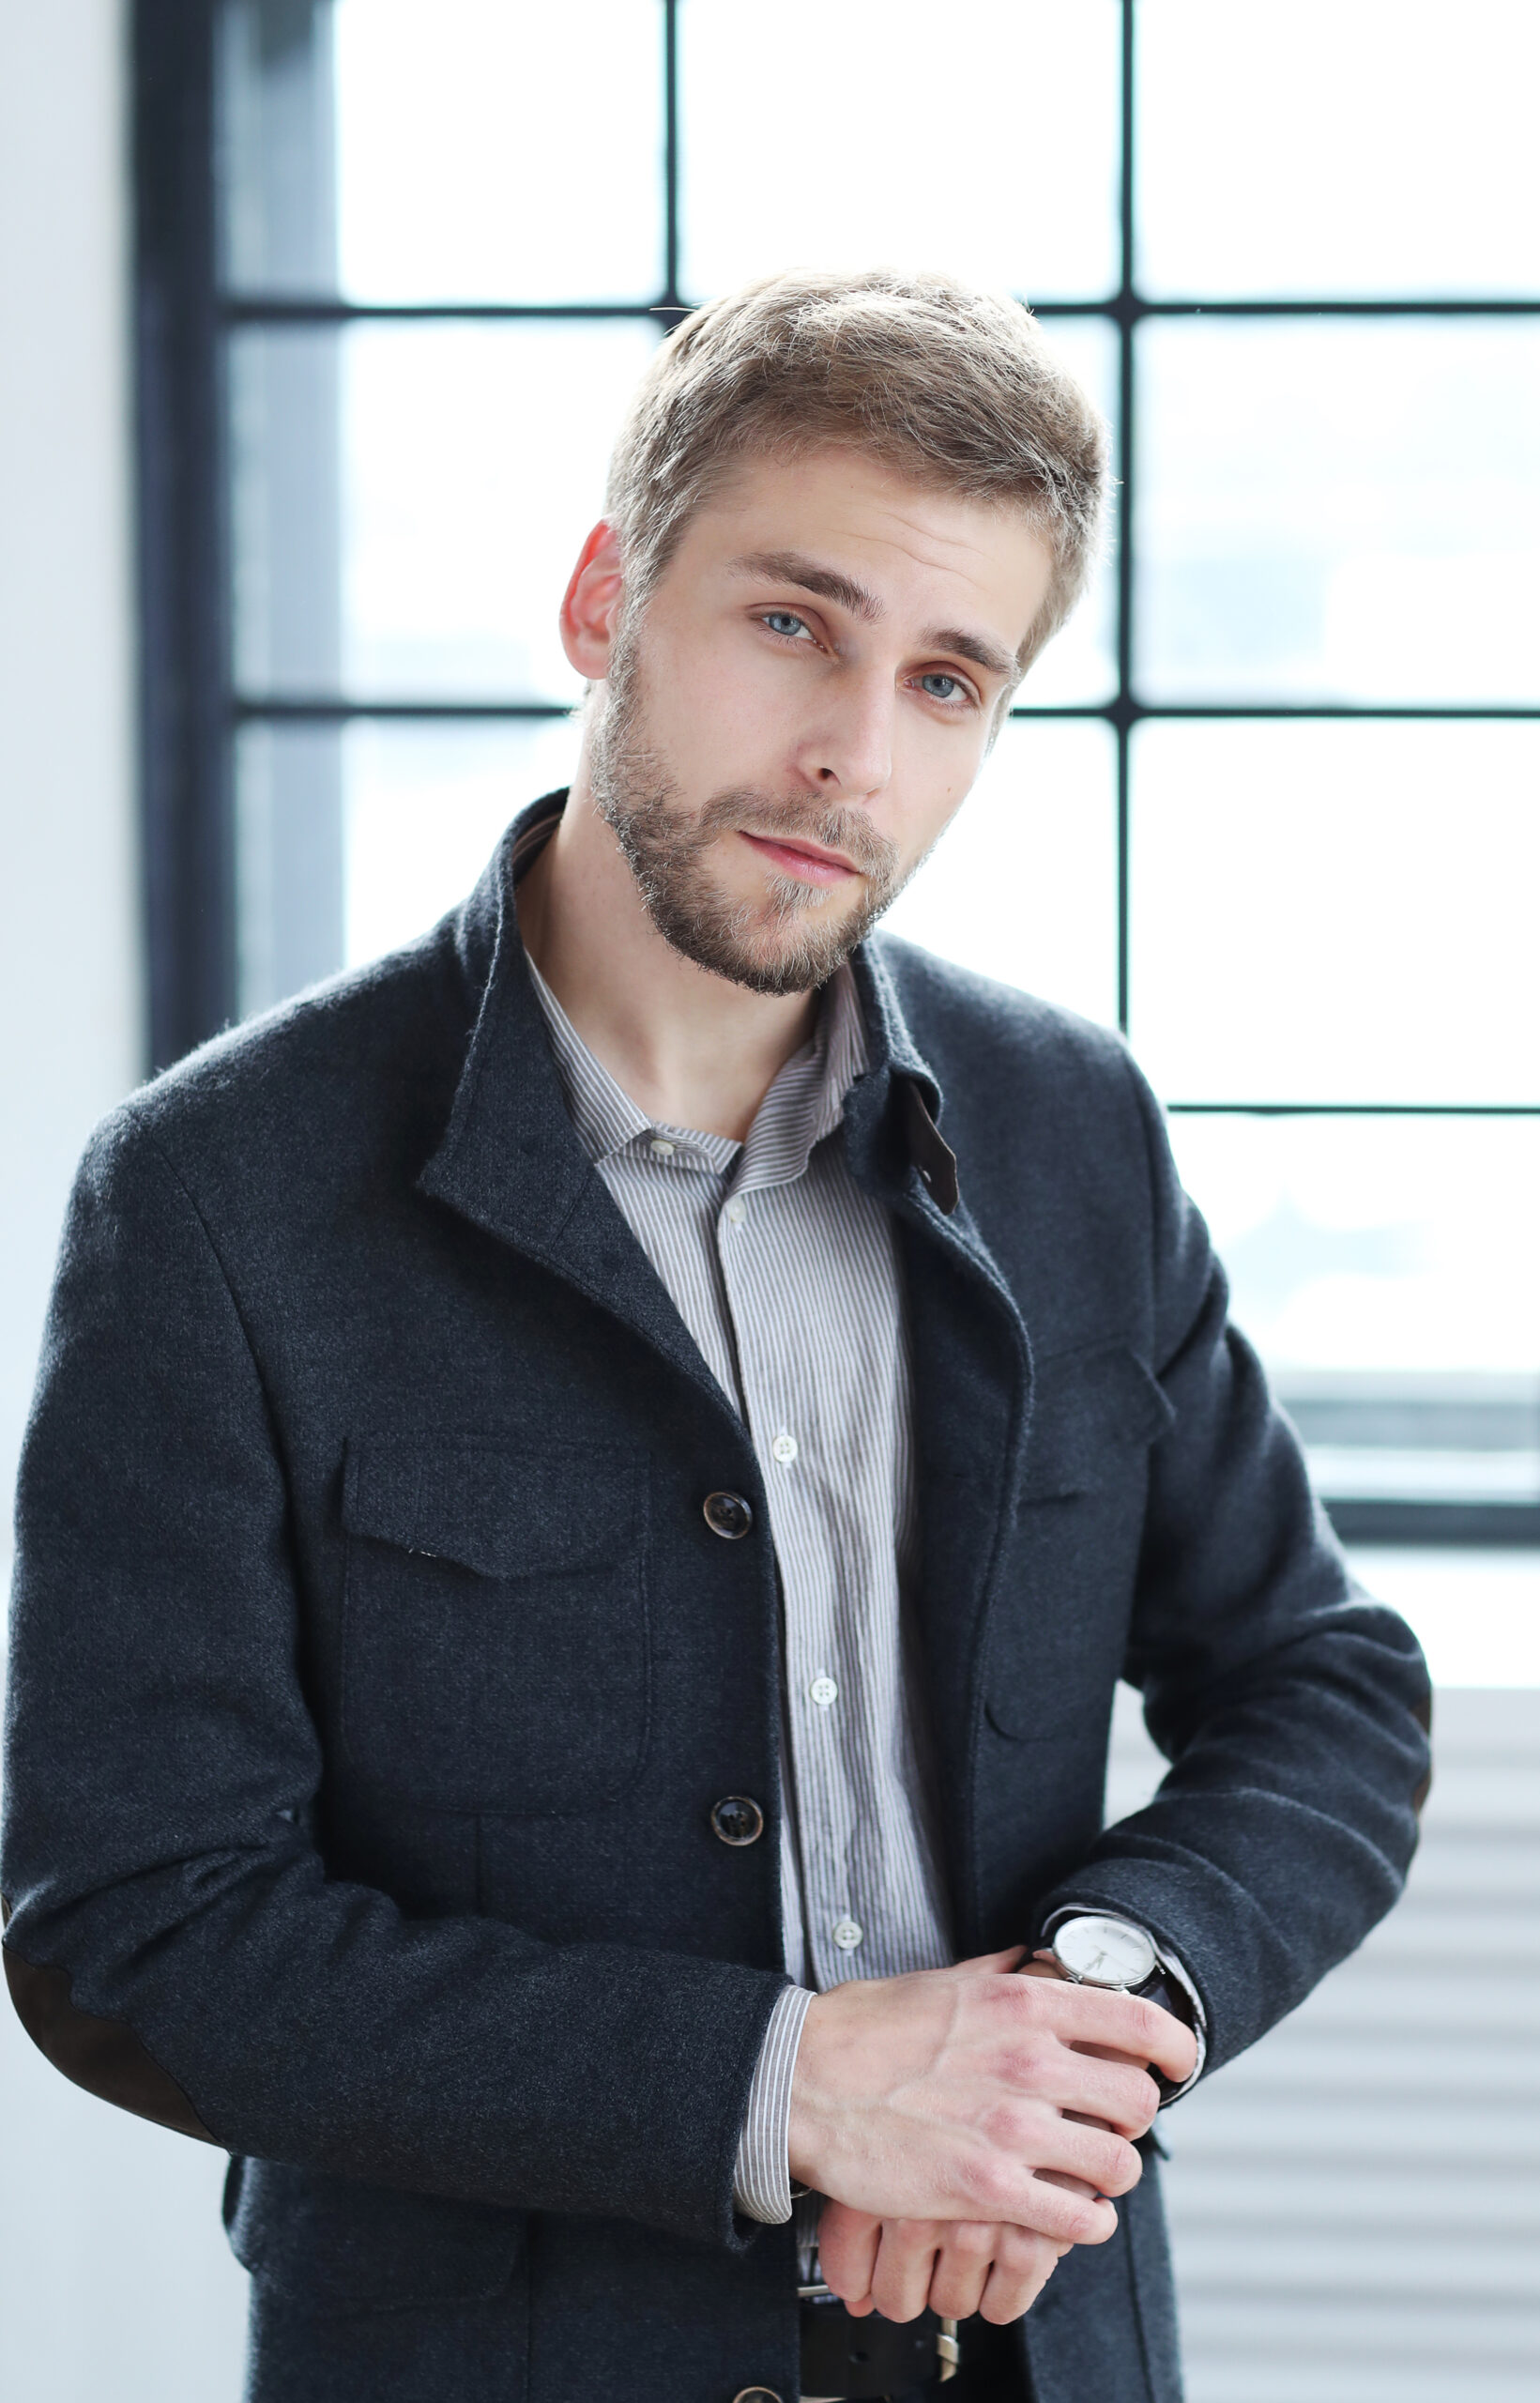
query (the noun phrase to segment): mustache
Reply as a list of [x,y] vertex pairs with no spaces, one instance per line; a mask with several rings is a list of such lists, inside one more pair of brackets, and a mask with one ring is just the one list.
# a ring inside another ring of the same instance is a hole
[[702,845],[723,832],[742,832],[774,840],[801,839],[844,855],[857,871],[881,883],[895,874],[899,857],[897,845],[878,833],[863,812],[845,806],[824,807],[801,796],[779,797],[749,788],[720,792],[704,804],[697,818],[697,839]]

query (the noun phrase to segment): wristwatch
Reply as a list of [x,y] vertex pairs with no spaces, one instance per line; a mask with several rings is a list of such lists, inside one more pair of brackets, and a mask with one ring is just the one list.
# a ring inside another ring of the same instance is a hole
[[[1166,1967],[1150,1933],[1134,1922],[1110,1915],[1086,1914],[1068,1917],[1053,1929],[1049,1941],[1054,1958],[1066,1978],[1074,1982],[1127,1993],[1154,2001],[1191,2029],[1196,2029],[1197,2016],[1193,1997],[1180,1979]],[[1150,2073],[1156,2082],[1164,2104],[1184,2089],[1150,2064]]]

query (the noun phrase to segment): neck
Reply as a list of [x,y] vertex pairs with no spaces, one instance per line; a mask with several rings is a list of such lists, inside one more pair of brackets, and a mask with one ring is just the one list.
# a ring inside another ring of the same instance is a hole
[[768,997],[695,966],[671,948],[653,926],[614,833],[598,815],[582,761],[557,830],[519,882],[518,919],[525,946],[586,1045],[650,1119],[742,1140],[778,1069],[810,1036],[816,1012],[816,994]]

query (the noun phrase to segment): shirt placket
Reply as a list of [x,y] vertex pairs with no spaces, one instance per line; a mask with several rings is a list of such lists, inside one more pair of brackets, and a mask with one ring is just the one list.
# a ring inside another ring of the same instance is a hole
[[774,1306],[778,1268],[805,1242],[805,1167],[797,1178],[755,1186],[751,1159],[722,1215],[723,1272],[735,1328],[746,1417],[765,1481],[782,1587],[785,1730],[800,1833],[800,1884],[806,1966],[819,1989],[859,1973],[862,1930],[858,1898],[850,1891],[855,1833],[848,1783],[842,1772],[842,1691],[836,1673],[839,1580],[827,1518],[818,1499],[830,1431],[821,1425],[815,1384],[800,1376],[800,1315]]

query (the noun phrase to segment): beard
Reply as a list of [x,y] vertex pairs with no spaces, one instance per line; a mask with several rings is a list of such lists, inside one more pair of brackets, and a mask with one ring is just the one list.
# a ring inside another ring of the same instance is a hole
[[[785,996],[808,992],[828,981],[909,879],[894,843],[877,833],[861,810],[825,806],[806,795],[781,797],[748,787],[718,791],[694,811],[686,805],[663,758],[647,743],[635,641],[623,633],[613,654],[602,714],[590,743],[590,785],[597,811],[618,838],[653,926],[676,952],[709,972],[765,995]],[[740,831],[776,841],[805,840],[844,855],[862,881],[856,902],[836,902],[833,890],[772,873],[761,899],[735,900],[712,878],[709,856],[720,840]]]

